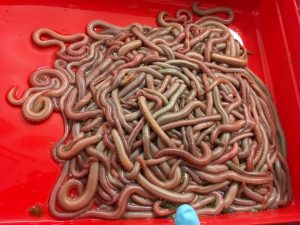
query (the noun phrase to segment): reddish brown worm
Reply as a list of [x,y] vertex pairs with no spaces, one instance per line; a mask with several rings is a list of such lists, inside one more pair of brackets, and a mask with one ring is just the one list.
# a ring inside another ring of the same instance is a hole
[[243,188],[243,193],[248,197],[253,200],[257,202],[262,202],[266,200],[266,198],[264,196],[257,193],[253,191],[245,185]]
[[[137,180],[140,185],[148,191],[153,194],[167,200],[174,201],[180,203],[185,203],[191,201],[194,195],[191,193],[182,194],[174,193],[171,192],[161,188],[151,183],[140,174],[137,175]],[[116,130],[112,130],[112,135],[116,145],[116,148],[120,157],[122,165],[125,166],[123,167],[129,171],[133,170],[133,165],[130,161],[125,152],[125,150],[120,138]]]
[[185,38],[186,34],[187,33],[183,33],[179,34],[176,38],[176,39],[171,42],[169,42],[164,39],[160,38],[156,38],[152,40],[153,43],[158,45],[159,44],[163,44],[168,46],[171,47],[178,44],[179,43]]
[[131,172],[129,172],[125,173],[125,177],[129,180],[135,179],[139,172],[141,167],[139,162],[136,161],[133,168]]
[[[75,179],[71,179],[64,183],[60,189],[57,196],[58,203],[60,207],[67,211],[74,211],[79,210],[84,207],[88,205],[92,199],[96,191],[98,181],[99,167],[99,162],[95,162],[91,165],[90,169],[86,188],[84,191],[82,189],[83,187],[81,182]],[[71,188],[74,188],[72,187],[77,187],[80,195],[78,198],[74,199],[70,199],[68,194]]]
[[135,27],[133,27],[132,30],[133,33],[148,47],[156,51],[157,51],[162,54],[163,53],[162,49],[161,49],[156,45],[153,43],[145,36]]
[[157,20],[158,24],[163,27],[172,27],[177,29],[181,32],[183,32],[183,28],[181,24],[177,23],[169,23],[165,22],[165,21],[164,17],[169,15],[168,14],[167,12],[161,11],[158,15]]
[[76,167],[76,160],[77,159],[73,158],[70,163],[70,171],[71,173],[74,178],[79,179],[83,177],[88,174],[89,170],[88,172],[88,169],[84,168],[80,170],[82,171],[78,171],[75,167]]
[[164,217],[169,215],[175,213],[175,210],[173,209],[164,209],[161,207],[162,201],[160,200],[158,201],[156,201],[153,206],[153,212],[157,215],[161,217]]
[[153,173],[151,171],[147,166],[145,162],[141,157],[137,157],[136,159],[140,164],[144,172],[145,177],[151,182],[156,185],[167,190],[175,188],[180,183],[181,175],[181,171],[179,167],[177,167],[173,177],[171,179],[163,181],[161,181],[155,177]]
[[130,42],[121,47],[118,51],[118,55],[122,56],[126,54],[126,53],[138,48],[141,47],[142,43],[140,40],[137,40]]
[[57,155],[59,157],[63,159],[70,159],[79,153],[83,149],[100,141],[102,137],[102,134],[100,133],[101,129],[99,129],[97,133],[93,136],[87,137],[80,140],[71,146],[70,145],[69,149],[65,149],[64,147],[58,148]]
[[238,198],[236,197],[233,202],[233,204],[243,206],[254,206],[256,203],[256,201],[246,199],[240,198]]
[[80,131],[84,132],[89,131],[95,128],[95,127],[99,127],[101,123],[103,120],[103,118],[102,117],[98,117],[94,119],[89,122],[84,124],[84,125],[80,127]]
[[203,109],[205,108],[205,106],[202,102],[198,101],[191,101],[193,102],[189,102],[184,108],[179,111],[172,113],[168,113],[164,114],[157,118],[157,122],[159,125],[163,125],[167,123],[173,122],[173,121],[181,119],[186,116],[194,109],[197,107],[199,107]]
[[131,200],[135,203],[139,205],[151,206],[153,205],[153,201],[149,199],[141,197],[142,196],[136,195],[132,195],[131,198]]
[[25,100],[33,93],[34,93],[50,89],[54,84],[53,80],[48,86],[36,87],[29,88],[22,96],[23,97],[17,98],[18,90],[17,86],[13,86],[9,91],[7,95],[7,100],[8,100],[10,104],[15,105],[20,105],[24,104]]
[[126,209],[127,204],[124,204],[125,202],[127,203],[128,199],[134,194],[138,194],[144,196],[148,196],[143,189],[137,185],[129,185],[125,188],[124,188],[120,194],[120,198],[118,200],[116,209],[115,209],[111,211],[102,210],[100,211],[90,210],[80,215],[80,218],[92,217],[97,218],[108,219],[112,219],[121,218],[124,213]]
[[106,175],[107,174],[106,169],[102,166],[100,166],[99,179],[99,183],[100,181],[101,186],[106,193],[110,195],[112,200],[111,199],[111,203],[115,202],[117,200],[118,196],[117,192],[113,189],[111,184],[110,184],[108,179]]
[[237,155],[239,151],[238,143],[236,142],[235,142],[230,150],[226,153],[216,160],[215,160],[211,163],[216,164],[222,164],[231,159]]
[[205,172],[201,172],[199,171],[198,173],[200,177],[201,178],[212,183],[219,183],[229,179],[229,180],[233,180],[238,182],[242,182],[250,184],[264,184],[272,182],[272,178],[273,179],[271,175],[261,176],[260,177],[256,176],[241,175],[237,173],[232,171],[228,171],[218,174],[209,174]]
[[122,111],[122,107],[118,97],[118,93],[117,89],[115,90],[111,93],[112,99],[116,108],[116,111],[120,120],[120,122],[124,128],[128,133],[132,132],[133,128],[130,124],[129,125],[125,119],[124,115]]
[[248,60],[247,59],[243,59],[235,57],[224,55],[213,53],[212,53],[211,57],[214,61],[222,63],[225,63],[231,66],[240,67],[246,67],[248,62]]
[[131,212],[148,212],[146,211],[150,212],[152,210],[152,206],[142,206],[134,204],[132,204],[128,203],[127,208],[128,211]]
[[216,198],[216,203],[214,208],[204,208],[196,209],[197,214],[202,215],[217,215],[221,213],[223,211],[224,207],[224,202],[223,198],[221,194],[217,192],[212,192],[211,195]]
[[161,126],[163,130],[168,130],[173,129],[179,127],[193,125],[200,124],[209,121],[217,121],[221,119],[221,116],[219,115],[215,115],[211,116],[206,116],[199,118],[192,119],[186,120],[182,120],[171,122],[167,124]]
[[185,190],[188,191],[195,192],[200,194],[204,194],[211,193],[211,192],[219,190],[227,186],[230,182],[231,181],[226,181],[219,183],[215,184],[205,185],[188,185],[187,189]]
[[101,110],[96,110],[84,112],[74,112],[72,108],[74,106],[76,98],[77,93],[76,89],[73,89],[69,94],[68,98],[66,102],[64,111],[67,116],[72,119],[75,120],[79,121],[84,119],[93,118],[97,117],[100,113],[101,115]]
[[210,62],[211,60],[211,59],[215,61],[218,61],[216,60],[215,59],[215,53],[212,53],[212,49],[214,44],[218,44],[223,42],[227,42],[226,41],[230,36],[230,35],[227,31],[225,34],[220,37],[212,38],[208,40],[207,46],[205,50],[204,56],[205,56],[206,61]]
[[155,154],[156,159],[157,158],[163,156],[175,156],[179,157],[184,160],[191,164],[193,167],[197,168],[201,168],[207,165],[211,160],[212,156],[212,152],[210,148],[205,142],[201,142],[200,145],[203,151],[203,155],[200,159],[200,157],[196,157],[188,152],[180,149],[174,148],[166,148],[159,151]]
[[51,215],[58,218],[69,219],[76,217],[88,210],[91,205],[91,204],[75,212],[62,212],[58,210],[57,210],[56,206],[57,198],[57,194],[66,178],[69,171],[69,168],[70,162],[68,161],[64,164],[63,169],[56,183],[56,184],[52,190],[50,197],[49,204],[49,211]]
[[[31,95],[30,97],[25,100],[22,107],[23,115],[28,121],[34,122],[38,122],[42,121],[46,119],[52,114],[54,106],[52,100],[48,97],[43,95],[47,91],[43,91]],[[39,110],[33,110],[34,108]],[[39,105],[37,107],[36,103],[37,104]]]
[[212,132],[210,136],[210,142],[213,143],[215,142],[219,134],[225,132],[233,132],[238,131],[247,123],[243,120],[241,120],[233,123],[227,124],[222,124],[215,128]]
[[230,207],[235,199],[238,192],[239,185],[237,185],[239,184],[234,182],[232,183],[231,183],[224,197],[224,208],[227,209]]
[[176,146],[170,139],[166,134],[161,128],[156,121],[155,121],[148,108],[147,109],[146,101],[145,97],[141,96],[139,98],[139,103],[140,109],[142,112],[145,118],[148,122],[151,127],[164,142],[166,145],[172,147],[176,147]]
[[[232,23],[233,19],[234,19],[234,15],[233,11],[229,8],[225,7],[219,7],[208,9],[200,9],[199,6],[199,2],[195,2],[194,4],[193,2],[192,8],[193,12],[194,12],[198,15],[202,16],[214,14],[221,13],[226,13],[228,14],[228,18],[227,19],[223,19],[216,17],[213,18],[216,20],[222,22],[222,23],[227,25]],[[205,17],[208,18],[210,17]]]
[[116,76],[122,69],[135,67],[141,63],[144,57],[144,55],[142,54],[137,54],[133,60],[127,63],[121,65],[112,71],[113,76]]

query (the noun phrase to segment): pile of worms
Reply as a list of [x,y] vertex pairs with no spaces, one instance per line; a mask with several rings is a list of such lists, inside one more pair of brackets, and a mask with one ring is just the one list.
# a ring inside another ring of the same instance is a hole
[[[106,219],[167,217],[173,215],[178,206],[185,203],[191,205],[199,215],[216,215],[224,213],[265,210],[287,205],[291,200],[291,188],[289,171],[286,159],[285,140],[271,96],[264,84],[247,66],[249,52],[239,41],[235,40],[228,26],[233,22],[234,12],[226,7],[203,9],[195,2],[191,11],[180,8],[173,17],[166,12],[159,12],[157,19],[157,28],[135,23],[123,28],[100,20],[94,20],[87,25],[86,33],[63,35],[45,27],[33,32],[33,40],[36,45],[42,47],[58,46],[53,67],[39,69],[30,76],[30,87],[19,98],[16,85],[8,93],[8,101],[13,105],[22,107],[23,116],[30,122],[44,121],[54,112],[60,113],[64,122],[64,133],[54,146],[52,152],[53,158],[64,167],[49,197],[49,213],[57,219],[88,218]],[[216,14],[227,15],[222,18]]]

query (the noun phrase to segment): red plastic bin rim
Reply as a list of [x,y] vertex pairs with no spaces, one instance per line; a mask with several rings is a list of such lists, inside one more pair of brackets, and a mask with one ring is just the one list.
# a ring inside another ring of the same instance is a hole
[[[2,31],[0,49],[3,54],[0,58],[1,68],[0,96],[2,96],[0,107],[0,163],[1,180],[0,185],[0,223],[7,224],[25,224],[29,223],[52,224],[98,224],[110,225],[117,224],[122,225],[136,223],[146,225],[154,224],[158,225],[173,224],[173,219],[102,221],[91,219],[58,221],[49,216],[47,210],[47,203],[51,189],[55,182],[60,171],[59,166],[52,161],[50,154],[51,147],[63,133],[63,128],[60,116],[54,115],[46,122],[39,124],[29,124],[23,118],[18,108],[11,107],[5,99],[8,89],[16,83],[22,92],[28,85],[27,81],[30,74],[40,66],[51,66],[54,49],[37,49],[30,40],[32,32],[36,29],[42,27],[48,27],[63,33],[69,33],[84,32],[88,22],[95,19],[102,19],[120,25],[125,25],[135,22],[154,26],[157,12],[163,10],[173,13],[179,8],[190,6],[192,1],[170,0],[136,0],[112,1],[104,0],[100,2],[90,0],[86,1],[74,0],[13,1],[3,0],[0,4],[0,30]],[[256,54],[249,57],[249,67],[263,79],[272,92],[287,139],[288,151],[288,161],[291,171],[294,194],[293,201],[290,206],[283,208],[254,213],[244,213],[228,214],[212,217],[200,217],[202,224],[264,224],[300,221],[300,185],[298,172],[300,168],[298,161],[298,124],[300,124],[300,97],[298,88],[300,83],[299,73],[300,45],[296,42],[300,38],[298,9],[295,1],[277,0],[255,0],[251,1],[235,0],[200,1],[205,6],[216,6],[225,5],[233,8],[236,16],[231,28],[241,36],[247,48]],[[38,203],[43,206],[44,212],[42,218],[34,218],[29,215],[28,209]]]

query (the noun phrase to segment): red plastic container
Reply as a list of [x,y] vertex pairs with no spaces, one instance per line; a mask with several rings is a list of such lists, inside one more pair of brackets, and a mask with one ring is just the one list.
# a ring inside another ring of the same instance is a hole
[[[9,105],[6,100],[7,90],[16,84],[22,93],[28,86],[28,76],[39,67],[50,66],[54,56],[55,48],[38,50],[31,42],[31,33],[36,29],[42,27],[48,27],[63,33],[73,33],[85,31],[87,23],[94,19],[101,19],[120,25],[126,25],[133,22],[137,22],[155,26],[155,17],[159,11],[164,10],[174,13],[177,9],[190,6],[192,1],[168,0],[134,0],[112,1],[49,0],[9,1],[0,1],[0,110],[0,223],[11,224],[23,223],[56,224],[87,224],[118,225],[133,224],[131,220],[115,221],[84,220],[64,221],[57,221],[47,214],[47,203],[50,191],[54,184],[60,171],[59,166],[51,160],[50,152],[52,145],[63,133],[62,120],[58,114],[54,115],[44,123],[36,124],[30,124],[23,119],[19,108],[15,108]],[[207,0],[201,1],[203,6],[209,6],[225,5],[234,9],[236,17],[231,28],[239,34],[247,48],[255,53],[249,60],[249,67],[263,79],[272,93],[287,138],[288,158],[292,179],[293,191],[293,201],[288,207],[254,213],[241,213],[222,215],[214,217],[201,217],[201,224],[262,224],[300,221],[300,165],[299,136],[300,114],[300,46],[298,42],[300,35],[298,7],[293,0],[253,0],[249,1],[239,0]],[[28,214],[28,209],[39,202],[43,206],[44,212],[42,218],[34,218]],[[167,219],[156,219],[135,221],[136,223],[146,225],[154,224],[158,225],[173,224],[173,220]]]

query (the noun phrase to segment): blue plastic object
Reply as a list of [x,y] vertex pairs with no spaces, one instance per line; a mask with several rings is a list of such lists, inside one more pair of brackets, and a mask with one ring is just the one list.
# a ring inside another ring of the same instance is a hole
[[178,207],[178,208],[175,215],[175,225],[200,225],[200,221],[198,217],[196,211],[189,205],[185,204]]

